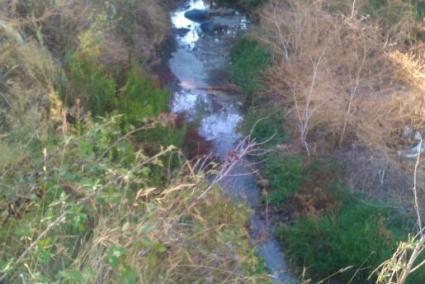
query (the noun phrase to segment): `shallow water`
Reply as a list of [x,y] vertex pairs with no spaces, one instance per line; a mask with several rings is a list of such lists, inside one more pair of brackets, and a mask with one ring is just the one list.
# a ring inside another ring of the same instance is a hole
[[[193,9],[212,10],[203,0],[188,0],[171,13],[171,18],[174,28],[174,35],[177,45],[169,60],[168,65],[178,81],[171,107],[173,112],[184,114],[187,121],[196,126],[199,134],[206,140],[211,142],[214,154],[223,160],[242,137],[238,127],[243,119],[242,98],[237,94],[223,90],[228,83],[229,77],[226,71],[230,62],[230,49],[235,38],[246,31],[249,25],[249,21],[247,17],[237,11],[223,10],[207,20],[224,27],[222,31],[204,33],[201,28],[201,24],[191,21],[185,17],[185,13]],[[296,282],[288,269],[284,256],[273,236],[273,227],[260,215],[261,193],[256,184],[255,176],[248,171],[247,166],[241,163],[233,171],[221,184],[224,190],[236,201],[245,202],[254,212],[251,219],[250,226],[252,241],[256,246],[260,255],[264,259],[267,266],[277,283],[291,283]]]

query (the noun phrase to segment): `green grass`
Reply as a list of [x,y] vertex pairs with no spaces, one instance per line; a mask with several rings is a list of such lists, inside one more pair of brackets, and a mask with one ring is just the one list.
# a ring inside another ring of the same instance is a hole
[[[98,64],[92,59],[80,54],[75,53],[69,56],[67,60],[70,80],[73,87],[74,94],[64,98],[68,104],[74,104],[75,102],[69,99],[79,97],[82,101],[82,105],[88,107],[93,117],[103,116],[114,111],[123,114],[127,123],[136,125],[144,121],[148,118],[158,115],[163,112],[167,111],[169,98],[168,92],[156,85],[148,73],[137,66],[132,66],[128,71],[122,70],[123,75],[119,74],[120,78],[116,78],[106,72],[103,66]],[[124,86],[118,85],[124,76],[125,82]]]
[[252,95],[262,89],[261,80],[261,74],[269,65],[271,61],[271,57],[269,52],[261,46],[254,40],[246,38],[242,38],[235,45],[231,53],[231,59],[232,63],[230,67],[230,72],[232,81],[239,86],[246,95]]
[[[80,55],[74,54],[67,56],[67,60],[69,72],[69,76],[73,87],[77,97],[81,99],[83,105],[89,108],[93,117],[100,115],[103,115],[116,109],[118,103],[116,95],[117,85],[113,77],[108,75],[102,66],[100,66],[90,59]],[[74,104],[76,101],[68,101],[69,104]],[[67,100],[74,96],[66,97],[63,99]]]
[[[393,254],[399,241],[409,233],[408,226],[402,223],[398,212],[370,206],[357,202],[352,202],[345,205],[338,214],[326,214],[316,218],[311,217],[298,219],[291,225],[281,227],[277,233],[279,239],[284,243],[288,257],[299,268],[306,267],[310,277],[317,281],[329,276],[343,268],[353,267],[344,272],[332,277],[332,283],[346,283],[352,279],[352,283],[370,283],[374,282],[368,279],[370,273]],[[410,283],[425,283],[425,274],[423,270],[413,275]]]
[[152,80],[146,72],[144,72],[138,67],[133,66],[129,72],[127,81],[119,98],[119,103],[118,108],[120,112],[124,114],[129,123],[134,124],[140,123],[147,118],[155,116],[167,110],[168,106],[169,96],[167,91],[157,86],[155,86]]
[[[265,171],[266,177],[270,179],[271,189],[269,194],[271,203],[285,208],[289,208],[296,214],[292,223],[280,226],[276,231],[276,235],[293,265],[301,272],[303,268],[307,268],[307,276],[317,281],[335,274],[328,283],[373,283],[374,276],[369,281],[368,276],[384,261],[391,257],[398,245],[413,229],[409,216],[404,216],[398,211],[378,205],[369,205],[350,193],[346,186],[338,182],[338,164],[332,160],[320,159],[313,160],[301,167],[299,157],[277,157],[273,156],[267,166],[273,169],[272,173]],[[412,275],[409,283],[425,283],[425,270]],[[318,206],[320,210],[311,210],[311,206]],[[348,267],[350,268],[340,273],[335,272]]]
[[269,189],[267,195],[269,203],[274,206],[280,206],[287,200],[289,196],[298,190],[301,185],[304,178],[303,173],[303,160],[302,156],[296,155],[281,155],[274,153],[269,156],[267,160],[264,164],[261,171],[264,176],[269,182]]
[[272,112],[268,108],[267,112],[263,109],[256,107],[252,105],[249,109],[246,115],[244,120],[243,129],[245,133],[251,133],[253,139],[260,143],[265,141],[269,141],[264,147],[273,147],[284,142],[286,137],[286,134],[283,128],[283,120],[280,115],[276,112]]
[[370,15],[375,18],[379,20],[383,27],[389,29],[394,25],[398,23],[405,17],[410,17],[411,20],[421,22],[425,13],[424,4],[417,0],[405,1],[396,2],[398,1],[373,0],[369,0],[361,12]]
[[[398,211],[364,203],[350,193],[346,187],[338,181],[338,163],[328,159],[317,159],[307,162],[300,155],[281,155],[271,154],[261,169],[261,173],[269,182],[267,197],[270,205],[280,209],[285,208],[293,213],[294,219],[292,223],[279,226],[276,231],[276,236],[294,267],[301,273],[303,268],[307,268],[307,276],[315,282],[325,278],[345,268],[350,268],[333,276],[329,283],[373,283],[374,278],[368,279],[373,270],[384,261],[391,257],[400,241],[404,240],[413,228],[409,216],[403,216]],[[419,271],[411,276],[409,283],[425,283],[425,271]]]

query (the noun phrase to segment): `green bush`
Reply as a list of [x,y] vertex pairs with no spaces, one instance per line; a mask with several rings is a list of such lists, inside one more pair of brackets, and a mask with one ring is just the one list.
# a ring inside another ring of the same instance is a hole
[[[123,115],[128,123],[133,124],[137,124],[143,121],[147,118],[155,116],[167,110],[169,97],[166,91],[155,85],[151,77],[139,67],[133,66],[126,74],[126,83],[121,89],[121,94],[117,94],[118,79],[114,78],[106,72],[102,65],[96,64],[94,60],[81,55],[73,54],[67,59],[70,78],[78,97],[83,100],[82,105],[88,107],[94,117],[117,111]],[[76,102],[69,101],[71,104]]]
[[269,180],[270,191],[269,189],[267,197],[271,205],[277,206],[281,205],[286,201],[288,197],[299,189],[304,178],[303,175],[303,164],[302,157],[298,155],[278,155],[274,154],[274,155],[269,156],[262,170],[262,174]]
[[425,16],[425,4],[423,1],[419,0],[412,0],[412,3],[414,11],[415,16],[417,21],[422,21],[423,23]]
[[[373,283],[368,278],[374,269],[381,263],[390,257],[396,249],[398,241],[407,234],[407,226],[400,221],[399,214],[391,210],[373,207],[357,202],[350,202],[343,207],[338,214],[326,214],[316,218],[312,217],[297,219],[293,225],[281,227],[276,232],[279,240],[285,244],[287,254],[290,260],[298,267],[306,267],[310,277],[317,281],[331,275],[344,268],[353,267],[331,278],[330,283],[351,283]],[[421,271],[412,276],[412,283],[425,283],[425,273]]]
[[[392,255],[397,247],[399,241],[403,240],[410,231],[409,218],[401,215],[398,211],[375,205],[369,205],[360,201],[348,191],[346,187],[337,182],[338,164],[331,160],[325,159],[315,159],[302,166],[300,157],[294,156],[272,156],[266,166],[265,173],[270,182],[271,190],[269,194],[271,204],[281,205],[296,192],[302,194],[297,198],[301,198],[304,202],[299,204],[294,200],[298,215],[291,224],[278,227],[276,231],[277,238],[284,248],[290,260],[300,271],[305,267],[312,280],[318,281],[331,275],[335,274],[327,283],[373,283],[368,278],[375,268]],[[425,277],[425,270],[412,275],[410,283],[424,283]],[[317,201],[325,203],[318,206],[325,206],[322,211],[311,211],[317,214],[304,215],[302,210],[307,210],[317,205]],[[319,188],[324,193],[322,197],[311,191],[315,188]],[[351,268],[340,273],[336,273],[347,266]],[[295,204],[286,204],[290,208]],[[304,205],[309,208],[297,208]]]
[[138,67],[133,67],[128,74],[127,82],[123,88],[123,91],[121,97],[120,95],[118,108],[120,112],[124,114],[129,122],[135,124],[142,121],[147,118],[155,116],[167,110],[169,98],[168,92],[155,85],[152,79]]
[[270,63],[271,59],[270,53],[262,47],[254,40],[246,38],[242,38],[239,42],[236,43],[231,53],[231,58],[232,64],[230,67],[231,78],[233,82],[241,87],[242,91],[248,95],[251,95],[261,89],[261,79],[260,81],[261,74],[267,67]]
[[259,110],[255,107],[253,105],[248,111],[244,121],[244,127],[245,133],[252,133],[252,138],[260,143],[265,141],[270,140],[265,147],[272,147],[284,142],[285,136],[286,136],[283,127],[283,120],[278,113],[274,113],[270,114],[270,109],[266,114],[264,110]]
[[[67,60],[69,72],[69,76],[76,93],[76,96],[82,100],[82,105],[88,107],[94,117],[108,113],[112,111],[116,108],[118,101],[117,103],[116,93],[117,85],[114,79],[105,72],[104,68],[91,59],[84,56],[80,56],[76,54],[72,54],[67,57]],[[71,104],[76,103],[73,101],[67,101]],[[69,100],[72,98],[65,98],[65,100]]]

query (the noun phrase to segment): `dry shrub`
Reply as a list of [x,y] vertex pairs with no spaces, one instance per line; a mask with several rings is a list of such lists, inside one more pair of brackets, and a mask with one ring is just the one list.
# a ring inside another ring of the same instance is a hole
[[411,177],[411,165],[407,163],[402,163],[397,159],[392,159],[386,155],[380,155],[376,152],[364,149],[359,149],[355,147],[350,150],[342,149],[333,154],[338,161],[343,161],[342,170],[344,181],[350,189],[354,190],[362,196],[366,200],[379,200],[386,204],[391,204],[397,207],[411,205],[411,190],[412,186]]
[[134,59],[138,61],[148,62],[158,57],[158,47],[165,40],[168,35],[169,29],[169,18],[165,4],[154,0],[128,1],[115,0],[111,2],[113,8],[107,7],[103,7],[105,15],[111,8],[114,12],[113,19],[109,25],[103,27],[101,31],[103,39],[99,61],[108,68],[118,65],[122,67],[128,67],[129,59]]
[[33,40],[25,40],[18,30],[14,29],[14,24],[6,21],[1,21],[0,26],[0,142],[0,169],[17,163],[31,153],[29,146],[35,141],[48,138],[48,129],[54,124],[62,122],[63,107],[58,94],[58,88],[63,78],[63,72],[59,64],[52,57],[49,51]]
[[32,0],[26,1],[18,0],[12,1],[0,0],[1,13],[1,17],[12,23],[15,28],[25,33],[26,37],[33,37],[37,39],[41,45],[45,45],[54,55],[62,58],[70,48],[71,49],[78,47],[78,34],[86,29],[90,26],[90,7],[87,1],[76,0],[64,1],[42,1]]
[[168,35],[170,25],[168,11],[164,3],[158,3],[161,1],[153,0],[144,0],[142,1],[136,1],[136,15],[137,23],[134,36],[136,54],[138,58],[151,58],[155,55],[157,55],[158,47],[165,39]]
[[[7,155],[16,154],[6,162],[1,163],[0,167],[5,165],[26,154],[26,147],[32,140],[46,137],[49,125],[47,121],[52,118],[51,100],[57,101],[57,92],[55,87],[61,79],[62,71],[58,65],[52,58],[47,50],[38,46],[38,44],[32,41],[24,42],[18,32],[7,22],[3,22],[3,26],[0,29],[0,60],[1,72],[0,83],[0,137],[4,139],[0,143],[4,143],[2,152],[8,152]],[[56,114],[56,118],[60,118],[60,110],[52,110]],[[61,105],[56,104],[59,109]]]
[[[254,272],[258,264],[254,252],[250,247],[248,231],[243,225],[247,222],[248,212],[244,207],[236,207],[217,190],[210,192],[201,200],[197,200],[201,186],[196,188],[186,180],[182,180],[158,195],[154,193],[156,189],[141,190],[140,200],[122,200],[120,208],[113,208],[113,215],[106,213],[99,221],[94,229],[93,236],[74,261],[74,268],[79,272],[90,266],[94,276],[91,283],[115,283],[123,278],[122,269],[129,269],[137,273],[138,283],[190,283],[194,281],[205,283],[268,283],[267,275],[249,276],[248,271]],[[121,248],[124,253],[121,257],[122,266],[114,268],[108,258],[111,248]],[[137,222],[131,220],[140,217]]]
[[82,0],[60,1],[40,1],[34,0],[26,1],[20,0],[12,1],[0,0],[0,6],[3,10],[1,16],[13,22],[14,26],[25,31],[27,35],[35,37],[41,44],[46,46],[56,56],[62,58],[71,50],[81,48],[81,35],[95,35],[96,39],[102,40],[99,44],[102,52],[98,57],[99,62],[108,67],[115,65],[127,65],[130,53],[138,60],[144,61],[152,59],[156,54],[156,50],[159,44],[163,42],[168,33],[169,25],[166,3],[152,0],[130,1],[115,0],[111,1],[86,1]]
[[[425,69],[424,71],[425,62],[424,58],[412,53],[403,53],[399,51],[393,51],[386,54],[387,58],[391,61],[394,67],[394,78],[398,83],[397,87],[392,88],[386,96],[379,94],[375,95],[371,94],[363,100],[359,102],[359,108],[363,109],[364,119],[358,119],[356,132],[363,142],[379,145],[387,146],[392,149],[412,143],[411,136],[406,136],[405,131],[406,127],[416,131],[425,132],[425,114],[424,110],[425,102]],[[424,48],[421,53],[425,52]]]
[[[366,16],[359,16],[346,2],[312,1],[289,1],[272,1],[264,10],[261,23],[263,31],[259,38],[273,50],[277,58],[277,62],[266,75],[273,94],[278,94],[284,106],[289,109],[289,121],[296,130],[295,135],[301,145],[310,150],[309,144],[313,143],[329,147],[350,140],[357,140],[368,146],[379,148],[393,148],[395,139],[406,125],[419,130],[424,126],[421,92],[423,92],[423,62],[411,60],[413,57],[396,51],[394,41],[401,41],[401,35],[406,26],[400,22],[396,30],[387,33],[376,19]],[[409,15],[398,20],[404,22]]]
[[335,212],[341,208],[341,202],[330,196],[328,192],[324,191],[321,187],[315,187],[312,189],[307,189],[303,188],[301,192],[295,193],[294,197],[294,201],[297,206],[297,209],[294,216],[301,217],[318,217],[327,212]]

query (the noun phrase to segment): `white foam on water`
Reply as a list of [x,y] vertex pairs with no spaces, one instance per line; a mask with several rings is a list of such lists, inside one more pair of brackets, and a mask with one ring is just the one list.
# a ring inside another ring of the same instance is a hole
[[201,93],[194,93],[193,91],[181,90],[177,92],[176,92],[174,96],[174,99],[172,107],[172,112],[177,113],[181,113],[190,112],[194,110],[196,110],[196,106],[205,103],[203,104],[207,103],[207,99],[205,94]]
[[191,0],[190,3],[190,9],[187,10],[189,10],[193,9],[206,10],[208,7],[203,0]]
[[243,118],[239,113],[233,111],[229,111],[225,109],[219,112],[211,114],[203,118],[199,129],[199,133],[207,140],[216,142],[216,150],[221,157],[225,157],[229,151],[233,148],[235,143],[240,139],[237,129],[239,125]]
[[247,30],[248,28],[249,22],[247,18],[245,17],[244,16],[241,20],[240,26],[241,30]]
[[179,43],[187,46],[192,49],[194,48],[196,43],[200,38],[200,24],[193,21],[185,17],[185,13],[189,11],[194,9],[205,10],[208,8],[205,3],[201,0],[191,0],[187,6],[183,9],[178,10],[171,14],[171,20],[174,27],[178,29],[182,29],[184,28],[189,30],[184,36],[178,37]]

